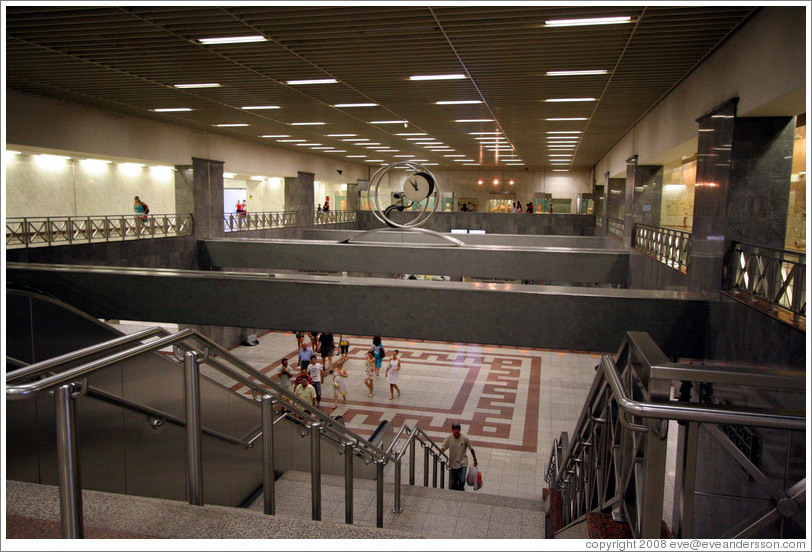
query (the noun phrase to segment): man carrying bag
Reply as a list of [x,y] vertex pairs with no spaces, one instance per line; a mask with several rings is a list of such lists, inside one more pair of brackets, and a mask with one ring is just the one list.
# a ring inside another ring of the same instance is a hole
[[476,455],[470,444],[468,437],[461,433],[461,427],[459,423],[455,422],[451,424],[452,434],[447,436],[441,448],[441,452],[448,450],[449,463],[448,464],[450,472],[449,477],[450,489],[464,491],[466,480],[466,473],[468,462],[467,455],[467,451],[471,452],[474,467],[478,466]]

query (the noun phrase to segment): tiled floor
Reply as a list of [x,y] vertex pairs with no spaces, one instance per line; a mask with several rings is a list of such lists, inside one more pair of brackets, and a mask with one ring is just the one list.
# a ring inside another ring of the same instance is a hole
[[[329,379],[326,383],[321,407],[327,414],[343,416],[347,426],[362,435],[371,435],[381,420],[390,420],[396,428],[416,423],[439,443],[450,431],[450,424],[458,420],[475,448],[484,480],[482,492],[501,496],[540,500],[552,442],[562,431],[572,431],[595,373],[599,355],[454,343],[382,339],[388,354],[398,348],[402,362],[400,386],[402,395],[391,401],[383,372],[376,382],[374,395],[371,399],[363,382],[363,354],[371,347],[371,337],[352,336],[350,340],[348,402],[333,410],[333,388]],[[296,338],[289,332],[269,332],[259,335],[259,344],[253,347],[239,346],[231,352],[267,374],[275,375],[283,355],[296,364]],[[144,326],[125,324],[120,329],[129,332]],[[422,461],[417,461],[417,480],[422,481]]]

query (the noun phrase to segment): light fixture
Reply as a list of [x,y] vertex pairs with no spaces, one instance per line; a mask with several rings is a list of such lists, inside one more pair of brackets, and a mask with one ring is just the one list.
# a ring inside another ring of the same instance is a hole
[[202,83],[198,84],[180,84],[172,85],[176,88],[183,89],[208,88],[221,87],[222,85],[218,83]]
[[333,84],[339,82],[335,79],[330,78],[326,79],[310,79],[294,80],[290,80],[286,81],[286,84],[291,85],[297,85],[320,84]]
[[280,135],[282,134],[278,135],[261,135],[262,138],[286,138],[290,136],[291,135],[284,134],[286,135]]
[[512,178],[509,182],[509,185],[512,186],[516,183],[515,182]]
[[448,155],[444,155],[444,157],[449,158],[461,157],[465,157],[465,155],[461,154],[450,154]]
[[498,136],[480,136],[482,137],[478,137],[474,138],[475,140],[482,141],[507,141],[507,138],[502,137]]
[[81,163],[84,169],[92,173],[100,173],[106,169],[108,164],[112,163],[110,160],[94,159],[82,159]]
[[152,109],[152,111],[157,112],[185,112],[192,111],[192,109],[190,108],[184,107],[182,108],[158,108]]
[[324,125],[327,123],[323,122],[291,122],[293,123],[288,123],[292,126],[313,126]]
[[584,121],[589,120],[585,117],[570,117],[568,118],[547,118],[544,120],[549,121]]
[[400,136],[427,136],[427,134],[425,133],[398,133],[395,135]]
[[345,108],[368,107],[376,107],[379,105],[376,103],[342,103],[340,104],[336,104],[331,107],[338,108]]
[[[575,130],[570,130],[566,131],[546,131],[547,134],[579,134],[583,131]],[[578,138],[576,137],[568,137],[571,138]]]
[[454,100],[450,101],[436,101],[435,103],[438,105],[469,105],[480,104],[484,103],[480,100]]
[[233,179],[236,175],[236,173],[234,173],[224,172],[223,177],[229,179]]
[[245,106],[241,107],[241,109],[246,110],[267,110],[280,109],[280,106],[276,105],[267,105],[265,106]]
[[381,159],[368,159],[364,161],[373,163],[374,162],[382,162],[385,160]]
[[577,76],[596,75],[600,75],[607,74],[609,70],[565,70],[563,71],[547,71],[546,74],[548,76]]
[[331,153],[344,153],[348,150],[342,150],[334,149],[329,152]]
[[453,122],[462,123],[470,123],[489,122],[493,122],[493,119],[458,119]]
[[291,143],[302,142],[306,142],[306,140],[302,139],[281,139],[276,141],[283,143]]
[[253,181],[263,182],[266,178],[267,177],[261,176],[252,176],[251,179]]
[[396,155],[393,157],[398,158],[404,158],[415,157],[415,155],[409,154],[403,154],[399,155]]
[[553,98],[545,99],[544,101],[549,103],[554,102],[587,102],[596,101],[596,98],[590,97],[584,97],[580,98]]
[[348,142],[369,142],[369,139],[359,138],[346,138],[348,139],[344,139],[341,141]]
[[467,134],[474,135],[498,135],[502,134],[501,131],[495,131],[493,132],[470,132]]
[[552,169],[552,172],[569,172],[569,170],[567,169]]
[[174,167],[166,166],[150,166],[150,172],[153,177],[163,179],[167,179],[171,177],[174,171]]
[[249,124],[243,123],[228,123],[224,124],[216,124],[212,126],[221,127],[245,127],[249,126]]
[[498,179],[494,179],[493,181],[493,185],[497,185],[499,184],[499,180]]
[[379,121],[370,121],[370,124],[404,124],[408,122],[409,121],[401,120],[381,120]]
[[314,146],[319,146],[322,144],[318,143],[310,143],[307,142],[303,143],[297,143],[296,146],[305,146],[309,147]]
[[565,157],[569,158],[572,157],[572,154],[549,154],[549,157]]
[[58,168],[64,166],[69,159],[70,161],[70,157],[57,155],[44,154],[40,154],[36,156],[35,161],[37,164],[45,168]]
[[483,185],[483,183],[484,183],[482,179],[479,179],[477,183],[479,184],[477,185]]
[[327,137],[353,137],[357,136],[357,134],[328,134]]
[[551,27],[576,26],[595,25],[620,24],[631,22],[631,16],[618,16],[616,17],[584,18],[578,19],[569,19],[549,20],[545,21],[545,27]]
[[440,74],[438,75],[414,75],[409,77],[409,80],[417,81],[430,80],[453,80],[464,79],[468,77],[464,74]]
[[214,44],[227,44],[242,43],[263,42],[269,40],[262,35],[249,35],[247,36],[226,37],[210,38],[202,38],[197,40],[201,43],[209,45]]
[[334,148],[331,146],[319,146],[317,147],[313,147],[310,149],[319,150],[330,150]]
[[348,155],[347,158],[364,158],[367,156],[363,155]]
[[510,163],[505,163],[505,165],[512,166],[521,166],[525,164],[522,162],[508,162]]

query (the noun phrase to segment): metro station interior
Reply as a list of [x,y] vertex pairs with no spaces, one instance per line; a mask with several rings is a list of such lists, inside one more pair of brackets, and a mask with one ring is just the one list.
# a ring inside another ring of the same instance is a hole
[[[75,5],[4,4],[4,440],[4,545],[45,538],[376,539],[515,539],[546,549],[545,538],[808,539],[808,342],[805,329],[810,5],[659,4],[381,5]],[[278,381],[281,357],[298,365],[296,331],[349,336],[346,364],[350,393],[342,403],[327,373],[320,405],[305,404]],[[471,440],[484,477],[482,490],[450,491],[448,458],[440,448],[454,421]],[[361,373],[374,335],[402,355],[404,370],[397,398],[381,376],[368,397]]]

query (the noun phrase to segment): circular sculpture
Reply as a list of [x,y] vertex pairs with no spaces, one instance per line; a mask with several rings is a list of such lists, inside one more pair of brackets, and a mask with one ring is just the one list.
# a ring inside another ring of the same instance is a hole
[[[423,224],[436,210],[439,203],[440,192],[434,176],[428,169],[416,163],[406,162],[398,162],[383,166],[376,171],[370,180],[369,195],[372,205],[373,216],[388,226],[395,228],[415,228]],[[401,212],[405,214],[399,217],[400,223],[392,219],[393,212]],[[406,171],[405,175],[392,172],[401,170]]]

